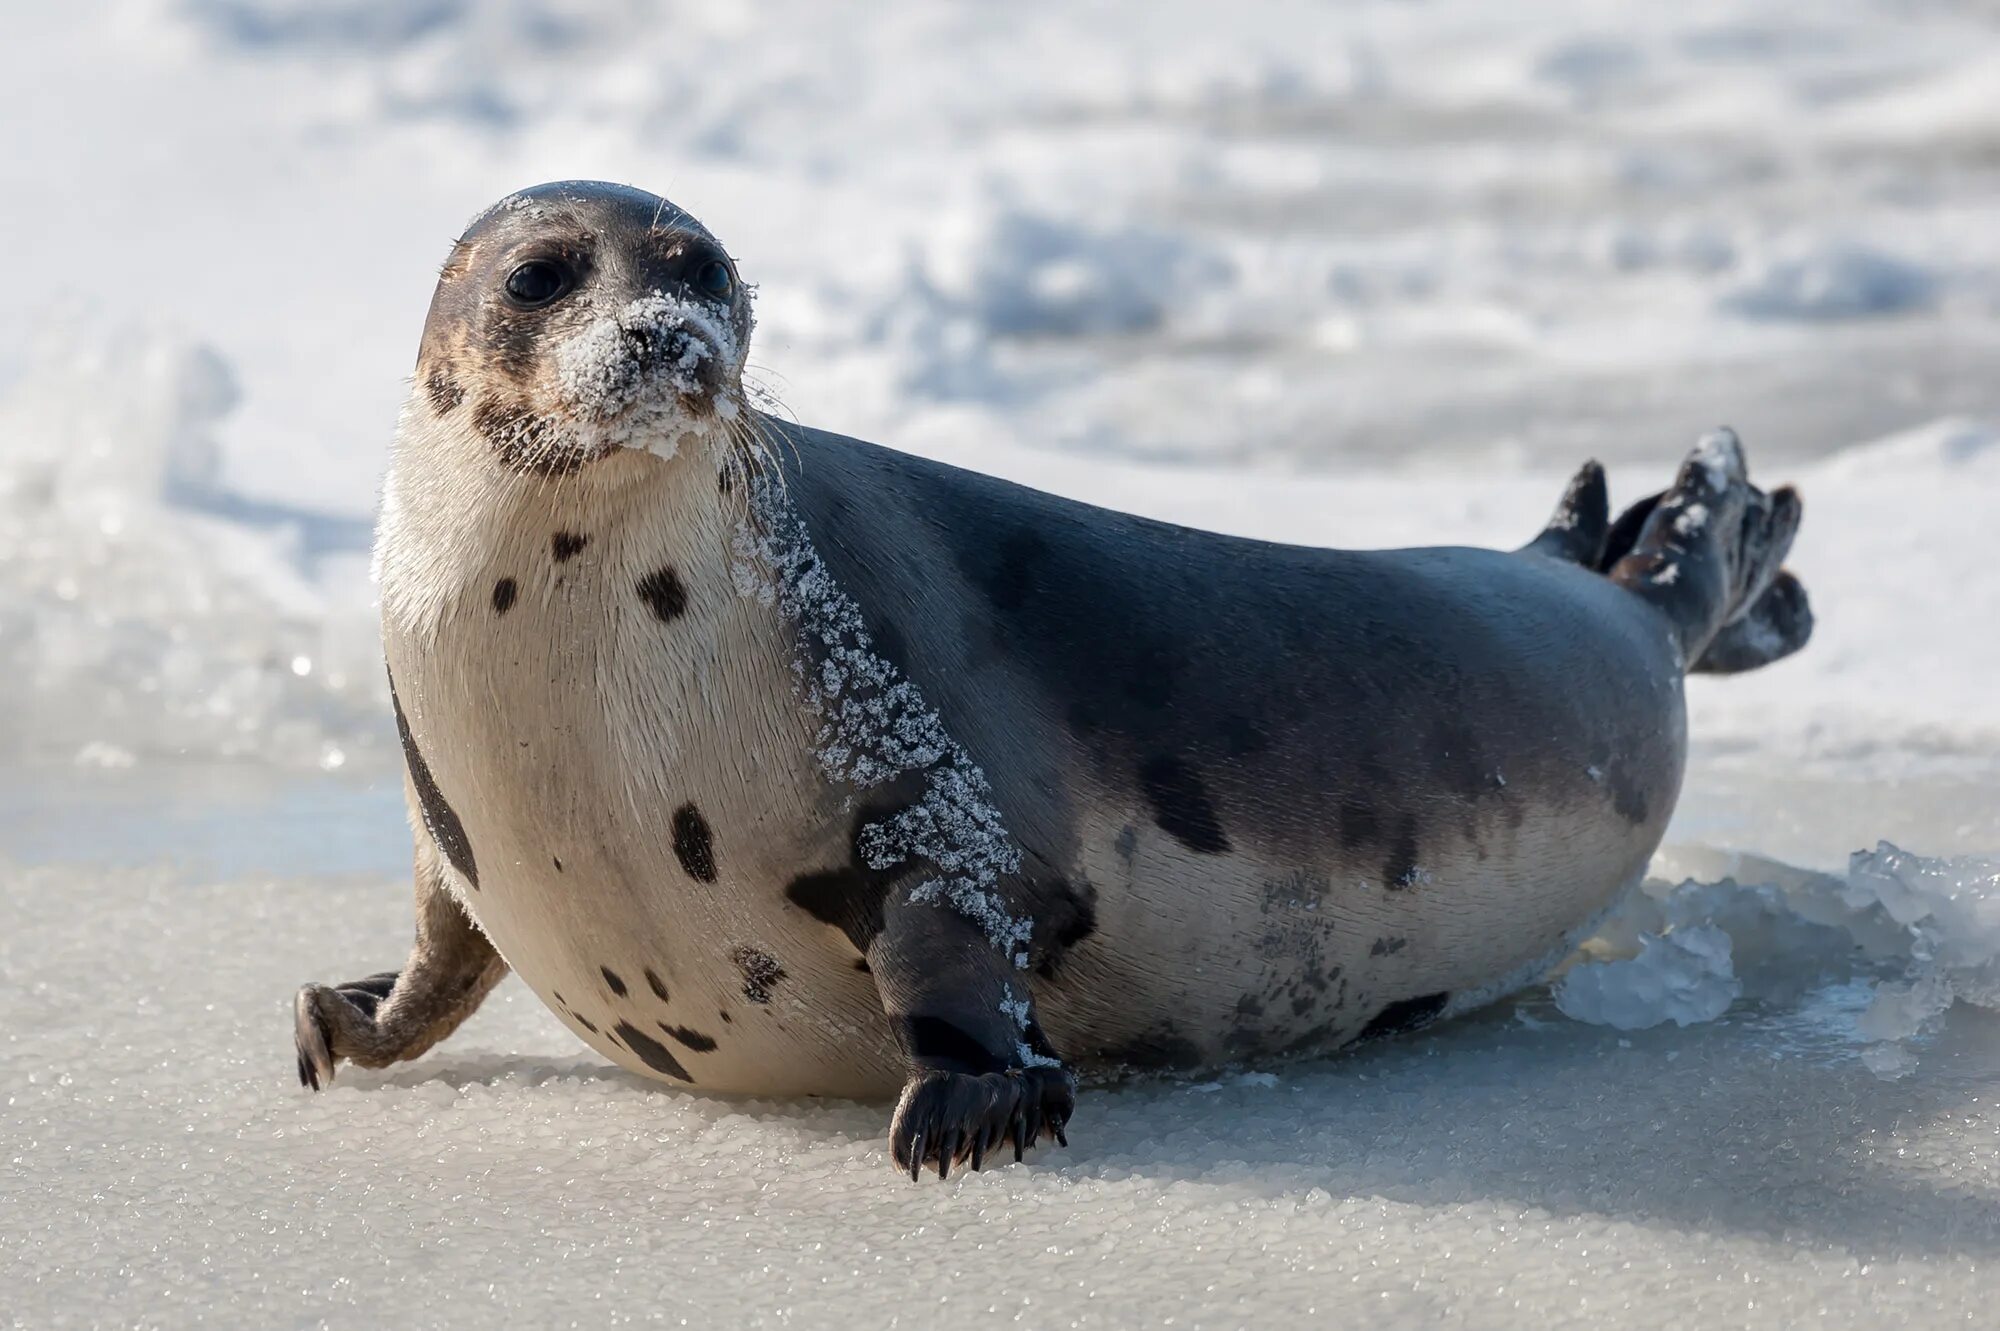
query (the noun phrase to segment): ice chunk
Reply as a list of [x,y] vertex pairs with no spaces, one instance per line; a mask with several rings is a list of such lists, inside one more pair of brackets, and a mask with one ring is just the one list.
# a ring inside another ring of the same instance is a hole
[[1745,885],[1731,876],[1709,883],[1687,880],[1671,888],[1654,880],[1624,905],[1583,949],[1589,961],[1571,968],[1554,990],[1559,1009],[1578,1020],[1633,1029],[1671,1019],[1686,1024],[1719,1015],[1729,1004],[1722,991],[1767,1003],[1793,1004],[1831,985],[1858,985],[1867,998],[1846,1037],[1864,1042],[1863,1063],[1883,1076],[1899,1077],[1916,1065],[1917,1051],[1954,1001],[2000,1010],[2000,865],[1985,860],[1928,858],[1881,841],[1872,851],[1855,852],[1844,878],[1743,861],[1739,869],[1775,880]]
[[1904,979],[1880,985],[1858,1024],[1860,1034],[1874,1043],[1866,1061],[1880,1075],[1901,1076],[1916,1064],[1910,1043],[1931,1032],[1942,1015],[1956,1001],[2000,1009],[2000,864],[1985,860],[1933,858],[1915,855],[1882,841],[1873,851],[1857,851],[1851,858],[1845,897],[1855,908],[1877,907],[1905,929],[1910,964]]
[[1671,1021],[1682,1026],[1718,1018],[1742,992],[1733,972],[1730,936],[1715,925],[1694,925],[1662,935],[1641,935],[1639,956],[1625,960],[1589,963],[1570,970],[1554,988],[1557,1008],[1573,1019],[1623,1030],[1643,1029]]

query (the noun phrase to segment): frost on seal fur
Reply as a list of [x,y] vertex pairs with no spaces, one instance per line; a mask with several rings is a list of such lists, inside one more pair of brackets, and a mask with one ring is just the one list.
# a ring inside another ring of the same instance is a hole
[[830,778],[866,790],[908,772],[924,772],[924,797],[894,815],[867,825],[859,836],[859,851],[870,868],[882,871],[924,860],[937,871],[908,891],[909,902],[944,904],[973,920],[1018,969],[1028,967],[1032,921],[1012,916],[997,889],[1001,878],[1019,871],[1020,850],[1006,831],[985,776],[908,679],[874,650],[859,607],[835,582],[778,479],[766,474],[757,478],[735,540],[735,579],[739,591],[777,609],[800,630],[799,658],[792,664],[798,693],[821,722],[814,743],[815,757]]
[[[704,306],[654,292],[594,320],[560,346],[556,358],[559,392],[606,447],[634,447],[672,458],[684,434],[703,434],[737,419],[741,406],[726,384],[705,383],[704,366],[735,366],[740,358],[736,335]],[[714,413],[714,422],[690,414],[683,400],[707,395]]]

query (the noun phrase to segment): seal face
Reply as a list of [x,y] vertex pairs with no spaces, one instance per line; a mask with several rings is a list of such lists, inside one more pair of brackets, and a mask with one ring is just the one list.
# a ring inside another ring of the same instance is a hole
[[696,220],[661,199],[617,186],[557,183],[510,196],[477,217],[446,260],[426,324],[417,378],[430,409],[441,415],[468,410],[471,424],[505,468],[544,475],[564,475],[621,447],[671,456],[688,437],[704,437],[742,418],[741,374],[752,326],[750,300],[725,249]]
[[713,235],[671,203],[626,187],[567,182],[517,194],[477,218],[444,266],[386,488],[376,562],[418,860],[418,938],[404,969],[297,997],[300,1077],[323,1086],[341,1057],[372,1066],[415,1055],[449,1033],[511,965],[590,1046],[636,1073],[716,1091],[900,1096],[890,1136],[895,1162],[914,1174],[1065,1136],[1078,1074],[1108,1076],[1303,1056],[1423,1027],[1539,978],[1642,872],[1673,812],[1684,759],[1683,673],[1749,669],[1799,647],[1811,625],[1802,587],[1779,568],[1800,516],[1796,495],[1752,488],[1733,435],[1704,439],[1668,490],[1611,521],[1601,471],[1585,466],[1542,534],[1523,551],[1336,552],[1219,537],[1109,512],[781,421],[748,408],[743,382],[751,296]]

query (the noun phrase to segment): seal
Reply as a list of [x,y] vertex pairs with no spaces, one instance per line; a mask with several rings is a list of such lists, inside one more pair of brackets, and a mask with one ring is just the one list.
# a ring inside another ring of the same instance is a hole
[[1797,495],[1753,488],[1733,434],[1705,436],[1667,489],[1611,520],[1602,470],[1586,465],[1543,532],[1523,550],[1336,551],[1229,538],[1112,512],[790,423],[754,408],[742,384],[753,294],[714,235],[665,199],[618,185],[565,181],[516,194],[475,219],[443,266],[385,487],[377,551],[385,649],[416,843],[417,939],[402,970],[298,992],[295,1027],[301,1081],[324,1087],[341,1059],[372,1067],[415,1056],[449,1034],[511,967],[591,1048],[633,1072],[709,1092],[899,1098],[889,1134],[898,1168],[939,1173],[1066,1135],[1079,1080],[1296,1058],[1422,1027],[1487,1002],[1544,974],[1643,871],[1677,802],[1685,757],[1684,674],[1761,666],[1804,645],[1812,623],[1802,587],[1780,568],[1801,515]]

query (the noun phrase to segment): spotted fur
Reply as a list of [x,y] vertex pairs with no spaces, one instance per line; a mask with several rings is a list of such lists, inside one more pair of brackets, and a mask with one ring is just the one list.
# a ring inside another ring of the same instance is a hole
[[[1750,502],[1740,468],[1701,462],[1636,525],[1606,523],[1600,474],[1585,470],[1531,551],[1330,552],[1206,536],[1084,506],[747,412],[738,380],[751,326],[747,295],[705,305],[684,286],[690,263],[726,261],[712,235],[664,201],[608,186],[533,190],[484,214],[449,262],[425,333],[424,364],[448,365],[471,410],[438,410],[427,384],[405,414],[385,495],[377,566],[413,803],[439,869],[439,890],[594,1049],[633,1071],[722,1092],[902,1096],[892,1132],[899,1162],[940,1167],[1065,1129],[1075,1068],[1108,1075],[1309,1054],[1424,1025],[1529,979],[1646,863],[1674,807],[1684,752],[1683,662],[1738,622],[1726,659],[1755,662],[1764,625],[1803,623],[1775,569],[1797,507]],[[546,318],[494,305],[503,265],[534,243],[596,275]],[[315,1012],[394,1013],[366,986]],[[1701,524],[1673,495],[1703,485]],[[620,262],[586,266],[608,244]]]

